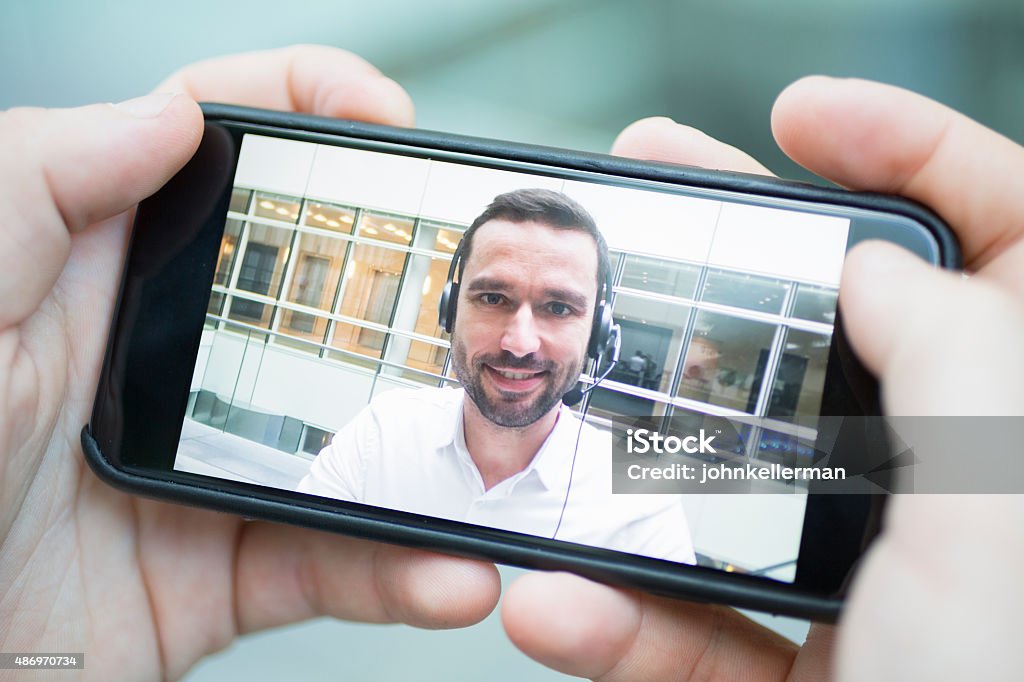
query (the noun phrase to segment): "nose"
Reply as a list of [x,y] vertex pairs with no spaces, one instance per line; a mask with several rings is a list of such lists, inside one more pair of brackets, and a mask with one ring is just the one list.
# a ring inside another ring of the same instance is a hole
[[501,348],[518,357],[524,357],[539,350],[540,346],[540,338],[533,312],[529,305],[521,305],[509,319],[501,339]]

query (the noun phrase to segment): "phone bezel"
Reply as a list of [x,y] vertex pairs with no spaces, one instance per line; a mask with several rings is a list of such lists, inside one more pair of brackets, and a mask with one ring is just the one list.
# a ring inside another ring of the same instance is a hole
[[[81,435],[88,462],[103,480],[132,492],[250,516],[534,568],[571,570],[598,580],[663,594],[827,621],[838,617],[844,585],[857,556],[876,529],[881,498],[809,496],[796,580],[793,584],[660,560],[351,503],[329,501],[285,491],[173,471],[173,461],[202,328],[241,139],[247,132],[375,150],[400,150],[406,154],[584,179],[597,176],[624,184],[666,183],[688,191],[705,190],[763,206],[764,199],[864,210],[909,218],[930,236],[934,249],[921,255],[944,267],[959,267],[959,250],[951,231],[927,209],[899,198],[849,192],[757,176],[720,172],[444,134],[229,106],[203,104],[208,127],[198,154],[167,186],[139,207],[92,419]],[[876,414],[877,385],[843,344],[839,320],[826,375],[824,414]],[[875,235],[879,228],[868,220],[860,234],[851,225],[851,243]],[[830,521],[844,519],[858,531],[836,535]]]

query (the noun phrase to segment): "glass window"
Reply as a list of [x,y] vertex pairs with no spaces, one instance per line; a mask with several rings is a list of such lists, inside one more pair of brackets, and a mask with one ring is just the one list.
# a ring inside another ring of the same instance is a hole
[[702,300],[710,302],[769,313],[781,313],[787,290],[793,285],[787,281],[721,270],[709,270],[702,293]]
[[[389,325],[396,301],[406,254],[387,248],[365,244],[355,244],[352,249],[343,280],[343,290],[338,312],[342,315],[384,325]],[[335,325],[331,343],[334,347],[373,357],[380,358],[386,336],[385,332],[342,323]]]
[[425,248],[429,248],[444,253],[454,254],[457,247],[462,237],[462,230],[449,225],[442,225],[426,223],[421,223],[416,245]]
[[304,221],[305,225],[316,228],[330,230],[346,234],[351,234],[355,218],[355,210],[349,208],[309,201],[307,205]]
[[382,213],[370,212],[363,212],[361,216],[357,235],[383,241],[406,245],[411,243],[414,222],[412,219]]
[[619,261],[623,258],[623,253],[612,250],[609,250],[609,256],[610,270],[614,278],[618,268]]
[[[341,276],[342,267],[348,242],[335,238],[304,233],[300,235],[296,249],[294,269],[284,299],[290,302],[327,311],[332,309],[335,295]],[[321,343],[325,340],[327,328],[327,318],[308,313],[282,309],[281,314],[280,330],[292,336],[297,336]]]
[[410,342],[410,348],[406,362],[408,366],[436,374],[441,375],[448,349],[446,347],[416,340]]
[[334,322],[332,326],[330,345],[347,353],[329,352],[327,357],[352,365],[375,369],[379,363],[358,356],[380,360],[382,355],[386,333],[342,322]]
[[227,219],[218,256],[214,279],[214,285],[226,286],[229,284],[231,271],[234,263],[238,243],[243,225],[242,221],[231,219]]
[[800,284],[796,294],[792,315],[795,317],[807,320],[834,324],[836,315],[837,299],[838,294],[837,289],[823,288]]
[[[410,329],[420,334],[437,338],[447,338],[446,334],[437,323],[437,311],[439,299],[447,280],[448,272],[451,262],[450,258],[434,258],[417,255],[411,257],[409,265],[406,270],[406,281],[403,288],[416,298],[415,304],[417,311],[415,324],[409,324],[409,313],[400,313],[395,325],[404,329]],[[453,255],[462,236],[461,229],[449,225],[429,223],[420,223],[414,245],[418,248],[428,249]],[[404,309],[407,304],[404,296],[399,308]]]
[[710,461],[721,461],[731,459],[731,456],[751,454],[753,449],[749,444],[753,429],[750,425],[740,423],[731,419],[707,414],[701,411],[674,406],[672,414],[666,425],[662,426],[662,432],[682,438],[699,433],[702,429],[706,432],[716,434],[714,443],[715,453],[694,454],[678,453],[684,459],[696,458]]
[[616,416],[632,417],[650,416],[662,413],[664,409],[664,405],[649,399],[631,395],[619,391],[612,387],[602,385],[592,391],[590,401],[589,414],[610,419]]
[[[430,375],[442,375],[444,364],[448,351],[446,347],[415,340],[409,340],[407,353],[404,363],[411,369],[403,370],[399,373],[403,378],[434,386],[438,386],[438,378]],[[404,340],[393,334],[391,344],[396,345]]]
[[686,352],[678,396],[754,414],[761,383],[776,328],[771,324],[742,319],[708,311],[699,311],[696,317],[693,335]]
[[[251,292],[265,296],[276,297],[279,290],[291,239],[292,231],[265,225],[250,224],[248,241],[241,259],[236,286],[237,290]],[[234,296],[230,307],[229,318],[261,326],[269,325],[274,306]]]
[[802,416],[814,416],[819,413],[831,339],[831,335],[818,334],[790,328],[787,333],[784,347],[774,379],[767,416],[779,417]]
[[257,193],[254,198],[255,203],[252,214],[261,217],[292,223],[297,223],[300,205],[299,201],[293,197],[288,197],[264,193]]
[[[795,467],[810,466],[813,462],[814,452],[814,444],[790,434],[766,428],[761,431],[757,449],[757,459],[767,462],[775,462],[787,467]],[[802,488],[806,489],[807,482],[794,482],[793,486],[798,489]]]
[[693,297],[700,271],[699,266],[634,255],[626,255],[620,286],[629,288],[648,291],[656,293],[689,298]]
[[314,355],[318,355],[323,351],[320,344],[324,344],[324,338],[329,322],[326,318],[317,317],[314,321],[315,327],[311,333],[303,333],[289,329],[272,337],[272,341],[276,345],[292,348]]
[[[448,271],[451,262],[450,258],[433,258],[421,255],[411,256],[405,275],[404,293],[399,315],[395,325],[403,329],[412,330],[420,334],[437,338],[447,338],[446,334],[437,323],[437,309],[441,293],[447,281]],[[460,228],[442,224],[428,223],[420,223],[414,245],[418,248],[428,249],[449,254],[454,254],[462,235]],[[407,305],[415,305],[416,311],[415,322],[411,323],[411,311],[405,310]],[[415,303],[406,302],[406,296],[415,296]]]
[[229,206],[230,211],[241,213],[247,213],[248,210],[249,200],[252,194],[251,190],[240,188],[233,188]]
[[304,425],[301,443],[301,451],[311,454],[316,455],[325,447],[329,444],[334,435],[333,432],[308,425]]
[[620,362],[608,377],[612,380],[652,390],[668,392],[676,369],[683,339],[690,313],[690,307],[682,304],[669,303],[621,293],[615,297],[613,313],[615,321],[621,328],[621,349]]
[[[446,258],[435,258],[423,255],[411,255],[405,268],[403,285],[391,323],[392,328],[441,339],[445,335],[438,323],[437,309],[440,296],[446,281],[450,260]],[[416,340],[400,335],[392,335],[385,358],[388,362],[422,371],[406,371],[391,367],[383,370],[390,374],[397,374],[416,381],[436,385],[437,379],[421,372],[441,374],[447,353],[446,346]],[[457,235],[435,226],[428,226],[425,230],[421,228],[416,239],[416,246],[432,248],[442,239],[456,245]],[[443,242],[437,245],[444,250],[450,249]]]
[[[208,305],[207,314],[217,316],[221,314],[224,298],[224,294],[217,292],[212,292]],[[208,328],[212,328],[216,326],[216,323],[208,320],[205,324]]]
[[[438,303],[443,289],[446,283],[450,260],[438,258],[429,258],[425,256],[413,256],[407,272],[407,286],[413,291],[420,293],[418,307],[418,313],[413,331],[428,336],[444,339],[447,335],[438,324]],[[421,283],[410,280],[425,269],[426,274]]]
[[406,257],[405,253],[382,247],[365,244],[355,244],[345,271],[342,298],[338,313],[346,316],[388,325],[397,297],[400,279]]

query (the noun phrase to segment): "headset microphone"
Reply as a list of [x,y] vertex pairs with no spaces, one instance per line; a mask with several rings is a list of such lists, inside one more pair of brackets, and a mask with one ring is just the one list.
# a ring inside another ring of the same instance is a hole
[[[596,388],[611,372],[619,362],[621,346],[621,342],[620,329],[618,325],[612,325],[609,334],[608,352],[610,353],[609,364],[603,373],[589,386],[585,388],[581,388],[579,383],[572,389],[563,395],[562,402],[567,406],[571,407],[579,403],[585,395]],[[600,366],[600,357],[596,365]]]

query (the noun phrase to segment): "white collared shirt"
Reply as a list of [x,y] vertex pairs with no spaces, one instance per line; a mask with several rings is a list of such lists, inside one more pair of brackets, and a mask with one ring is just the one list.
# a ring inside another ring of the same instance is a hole
[[375,397],[320,453],[296,489],[300,492],[360,503],[686,563],[696,563],[681,498],[676,495],[612,495],[611,434],[581,422],[567,407],[562,406],[554,428],[527,468],[486,490],[481,476],[466,447],[463,428],[464,390],[447,388],[395,389]]

